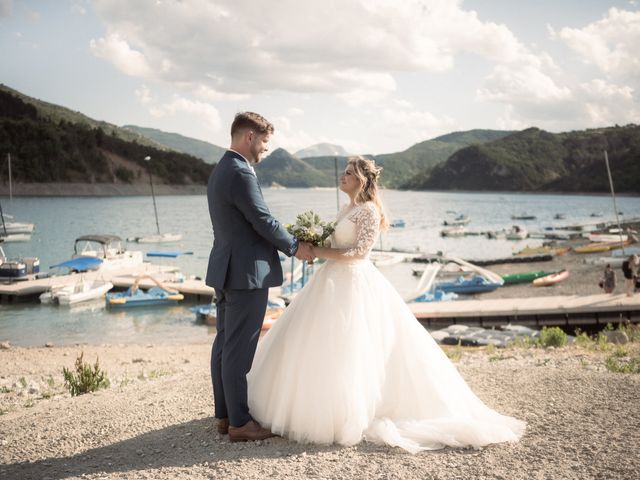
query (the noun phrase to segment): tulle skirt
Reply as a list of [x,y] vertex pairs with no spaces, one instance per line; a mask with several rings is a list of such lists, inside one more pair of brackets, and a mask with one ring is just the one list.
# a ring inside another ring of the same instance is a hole
[[279,435],[300,442],[352,445],[364,440],[400,447],[413,453],[423,450],[467,446],[479,447],[492,443],[518,440],[524,431],[526,423],[490,410],[468,387],[454,366],[413,314],[393,287],[369,260],[357,260],[352,262],[328,261],[318,269],[259,344],[248,380],[250,413],[260,423]]

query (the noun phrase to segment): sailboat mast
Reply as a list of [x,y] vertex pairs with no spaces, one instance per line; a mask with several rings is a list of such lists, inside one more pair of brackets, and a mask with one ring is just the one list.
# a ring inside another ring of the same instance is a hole
[[8,158],[8,167],[9,187],[9,194],[10,202],[12,202],[12,179],[11,162],[11,158],[10,153],[7,154]]
[[[151,172],[149,167],[148,171],[151,190],[153,202],[155,218],[157,228],[157,232],[159,236],[160,235],[160,231],[158,218],[157,209],[154,191]],[[151,159],[148,155],[146,158],[145,156],[145,161],[150,162]]]
[[618,213],[618,211],[614,189],[609,163],[607,151],[605,149],[604,154],[605,160],[608,176],[610,187],[614,208],[616,220],[618,227],[618,232],[620,237],[621,247],[624,255],[624,244],[622,236],[622,231]]

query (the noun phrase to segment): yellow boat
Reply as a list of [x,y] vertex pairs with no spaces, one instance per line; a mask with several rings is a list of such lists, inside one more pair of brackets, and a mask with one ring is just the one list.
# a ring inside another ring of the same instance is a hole
[[527,246],[515,254],[517,256],[539,255],[550,254],[556,256],[564,255],[566,253],[571,249],[567,247],[555,247],[547,246],[531,247]]
[[578,247],[574,247],[574,252],[586,254],[587,253],[597,253],[606,252],[612,250],[617,249],[630,244],[631,240],[628,239],[622,242],[600,242],[592,243],[582,246]]

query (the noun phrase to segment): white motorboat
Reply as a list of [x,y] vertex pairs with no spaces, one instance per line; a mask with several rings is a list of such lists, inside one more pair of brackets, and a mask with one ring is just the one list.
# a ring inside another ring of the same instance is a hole
[[168,243],[180,241],[183,235],[179,234],[163,233],[165,234],[154,234],[145,236],[137,237],[131,237],[127,238],[127,242],[146,243]]
[[453,226],[451,227],[445,228],[441,230],[440,234],[444,237],[461,237],[465,235],[466,230],[464,226]]
[[397,252],[377,251],[372,251],[369,256],[370,261],[377,267],[388,266],[397,264],[401,263],[405,260],[406,256],[405,254]]
[[509,240],[522,240],[528,238],[528,233],[525,227],[518,225],[513,225],[511,229],[505,233],[505,238]]
[[31,240],[31,234],[23,233],[9,234],[5,235],[0,232],[0,241],[6,243],[10,243],[27,242]]
[[443,225],[446,226],[463,226],[469,224],[471,220],[469,217],[463,214],[461,214],[454,217],[455,218],[450,218],[443,221]]
[[87,257],[93,257],[103,260],[100,269],[114,269],[140,266],[143,262],[143,252],[127,250],[123,248],[121,238],[115,235],[99,234],[93,235],[86,235],[76,238],[74,245],[74,252],[72,258]]
[[108,281],[97,279],[88,280],[81,279],[73,284],[55,287],[48,291],[40,295],[40,299],[41,303],[57,303],[61,305],[72,305],[88,301],[102,298],[107,292],[113,288],[113,284]]
[[28,233],[32,233],[34,229],[34,224],[30,223],[10,222],[5,222],[3,228],[0,228],[0,232],[3,234],[9,234]]

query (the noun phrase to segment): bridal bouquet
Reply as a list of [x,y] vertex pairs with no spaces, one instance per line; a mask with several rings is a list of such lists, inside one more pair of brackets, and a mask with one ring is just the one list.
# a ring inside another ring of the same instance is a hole
[[308,242],[315,246],[322,246],[335,229],[335,222],[324,222],[317,214],[312,211],[307,211],[297,216],[295,223],[286,225],[287,231],[293,235],[299,241]]

